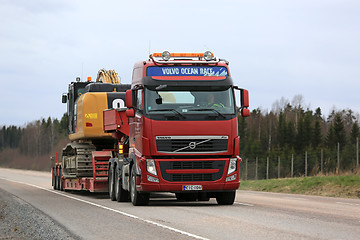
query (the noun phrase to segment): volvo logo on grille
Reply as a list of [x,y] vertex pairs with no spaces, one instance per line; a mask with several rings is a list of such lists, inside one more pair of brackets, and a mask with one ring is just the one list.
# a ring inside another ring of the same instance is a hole
[[196,145],[197,145],[196,142],[190,142],[189,145],[190,150],[191,149],[195,149]]

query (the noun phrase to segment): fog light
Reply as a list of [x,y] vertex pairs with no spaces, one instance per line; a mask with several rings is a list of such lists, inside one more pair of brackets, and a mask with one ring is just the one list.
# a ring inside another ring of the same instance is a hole
[[237,174],[235,174],[226,178],[226,182],[235,180],[237,176]]
[[151,182],[154,182],[159,183],[159,179],[151,176],[147,175],[147,180]]

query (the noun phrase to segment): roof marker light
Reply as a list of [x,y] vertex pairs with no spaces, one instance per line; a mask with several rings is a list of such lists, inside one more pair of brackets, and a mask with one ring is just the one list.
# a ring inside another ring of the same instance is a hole
[[212,60],[213,56],[212,52],[208,51],[207,50],[204,54],[204,58],[207,62],[208,61]]
[[164,51],[161,56],[163,60],[168,61],[169,60],[171,56],[170,52],[166,51]]

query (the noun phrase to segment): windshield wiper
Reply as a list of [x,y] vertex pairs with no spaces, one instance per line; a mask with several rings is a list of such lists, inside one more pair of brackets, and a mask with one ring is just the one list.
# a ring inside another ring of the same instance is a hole
[[185,119],[186,117],[178,111],[174,109],[170,109],[171,108],[167,109],[159,109],[149,110],[149,112],[154,112],[167,111],[171,111],[177,114],[183,118]]
[[188,111],[211,111],[215,112],[220,116],[224,118],[226,118],[225,116],[218,111],[212,108],[199,108],[197,109],[188,109]]

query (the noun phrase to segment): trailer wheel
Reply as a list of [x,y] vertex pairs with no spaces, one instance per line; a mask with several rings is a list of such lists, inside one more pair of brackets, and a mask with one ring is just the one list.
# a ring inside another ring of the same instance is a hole
[[232,191],[230,192],[220,192],[216,194],[216,200],[219,205],[231,205],[233,204],[235,199],[236,191]]
[[56,166],[54,176],[54,190],[58,190],[58,169]]
[[52,168],[52,184],[54,191],[55,189],[55,168]]
[[132,168],[131,174],[130,189],[130,193],[131,201],[134,206],[143,206],[148,204],[149,200],[149,193],[139,193],[136,189],[136,178],[135,165],[133,165]]
[[112,201],[115,201],[116,199],[115,195],[114,182],[115,178],[114,177],[114,167],[112,166],[110,166],[110,168],[108,172],[108,184],[109,192],[109,196]]
[[60,168],[59,171],[58,182],[59,180],[58,185],[58,189],[61,191],[63,191],[63,187],[62,174],[62,168]]
[[114,188],[115,192],[115,197],[118,202],[127,202],[129,199],[129,192],[123,189],[122,186],[122,181],[120,171],[121,170],[117,167],[116,167],[114,180],[115,180]]

